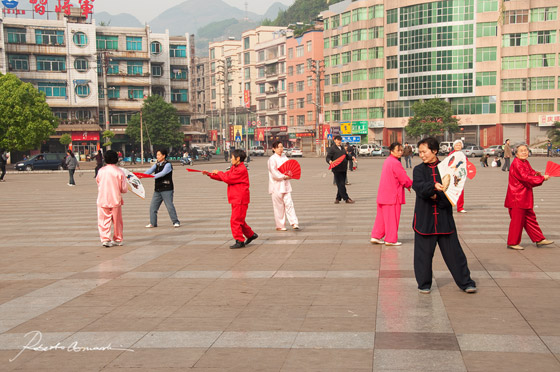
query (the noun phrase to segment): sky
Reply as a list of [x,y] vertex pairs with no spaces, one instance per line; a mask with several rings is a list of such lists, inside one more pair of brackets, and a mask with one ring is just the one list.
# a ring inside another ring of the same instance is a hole
[[[142,22],[148,22],[164,11],[185,1],[186,0],[99,0],[95,0],[93,9],[97,12],[105,11],[111,14],[130,13]],[[227,3],[244,10],[244,3],[248,2],[248,10],[258,14],[264,14],[271,4],[277,1],[290,6],[295,0],[222,0]],[[201,6],[205,3],[200,0]],[[153,5],[157,2],[157,8]]]

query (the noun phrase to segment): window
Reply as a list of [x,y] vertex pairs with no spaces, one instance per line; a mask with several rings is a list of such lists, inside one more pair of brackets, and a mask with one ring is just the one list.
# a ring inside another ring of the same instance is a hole
[[294,69],[293,71],[293,66],[288,66],[288,76],[293,76],[294,72],[293,73]]
[[65,65],[66,61],[66,57],[60,56],[36,56],[37,64],[37,71],[66,71],[66,67]]
[[336,91],[331,93],[331,97],[332,103],[340,103],[341,101],[340,95],[340,91]]
[[523,69],[527,68],[528,64],[527,63],[527,56],[512,56],[508,57],[502,57],[502,70],[517,69]]
[[340,83],[340,73],[335,73],[331,75],[330,74],[331,83],[332,85],[336,85]]
[[348,121],[352,120],[352,110],[350,109],[343,109],[341,112],[341,119],[344,121]]
[[245,52],[243,55],[244,60],[244,64],[246,65],[251,63],[250,52]]
[[546,76],[542,77],[535,77],[529,78],[529,90],[550,90],[555,89],[555,77],[553,76]]
[[127,36],[126,39],[126,50],[129,51],[141,51],[142,49],[142,37],[135,37]]
[[186,80],[187,78],[187,67],[185,66],[171,66],[170,75],[171,80]]
[[387,56],[387,69],[397,69],[398,67],[398,57],[396,56]]
[[523,100],[511,100],[509,101],[501,101],[501,113],[505,114],[514,113],[522,113],[527,112],[527,101]]
[[363,41],[367,40],[368,34],[368,30],[366,29],[357,29],[359,30],[354,30],[352,33],[352,41],[354,42]]
[[121,112],[111,112],[110,115],[110,122],[113,124],[127,124],[130,119],[131,119],[132,115],[131,113]]
[[372,87],[374,88],[369,88],[369,99],[383,99],[384,97],[384,88],[382,87]]
[[302,126],[305,125],[305,115],[297,115],[297,124],[298,126]]
[[29,56],[27,55],[16,55],[8,54],[9,71],[29,71]]
[[[350,33],[348,32],[340,35],[340,46],[343,46],[348,45],[348,44],[350,40]],[[338,45],[338,36],[334,37],[333,37],[337,42],[337,47]]]
[[250,37],[245,37],[243,40],[244,44],[244,48],[245,50],[250,48]]
[[75,117],[78,119],[82,119],[82,120],[86,119],[90,119],[92,117],[91,112],[92,111],[86,110],[77,110],[75,113]]
[[341,56],[341,62],[344,66],[345,65],[351,62],[351,52],[344,52],[340,54]]
[[188,103],[188,90],[186,89],[172,89],[171,92],[171,102],[178,103]]
[[296,83],[296,91],[299,92],[303,91],[304,89],[304,81],[299,81],[297,82]]
[[151,53],[154,55],[160,55],[163,50],[162,45],[161,43],[157,41],[153,41],[151,44]]
[[387,91],[390,92],[398,91],[398,79],[387,79]]
[[329,93],[324,93],[323,99],[323,103],[326,104],[330,104],[331,100],[331,94]]
[[304,108],[305,104],[305,102],[304,98],[297,98],[296,101],[296,108]]
[[341,73],[341,81],[343,84],[348,83],[349,83],[353,80],[352,79],[351,71],[345,71]]
[[502,79],[501,85],[501,89],[503,92],[516,91],[526,91],[527,89],[527,79],[525,78],[517,78],[513,79]]
[[532,22],[553,21],[557,19],[557,7],[549,7],[545,8],[537,8],[531,9],[530,20]]
[[476,75],[476,86],[491,86],[496,85],[496,73],[497,72],[494,71],[490,72],[477,72]]
[[384,111],[383,107],[370,107],[368,110],[368,118],[371,119],[378,119],[383,118],[383,111]]
[[356,70],[353,70],[352,73],[352,80],[355,81],[362,81],[367,80],[368,76],[368,70],[366,69],[360,69]]
[[128,98],[131,99],[142,99],[143,97],[143,87],[139,87],[129,86],[128,89]]
[[98,50],[118,50],[118,36],[104,35],[97,35],[96,45]]
[[[108,86],[107,91],[108,89],[108,98],[111,99],[116,99],[120,98],[120,87],[116,86]],[[101,92],[102,90],[103,89],[98,90]]]
[[291,98],[288,102],[288,108],[290,109],[294,109],[294,100],[292,99]]
[[266,93],[266,89],[264,88],[266,88],[264,83],[260,83],[262,84],[258,84],[259,93],[263,94]]
[[250,79],[251,77],[250,72],[250,68],[244,68],[244,78],[246,79]]
[[215,59],[215,49],[213,48],[211,49],[210,50],[210,59]]
[[84,72],[88,70],[88,60],[84,58],[76,58],[74,62],[74,67],[77,71],[82,72]]
[[258,52],[258,61],[261,62],[265,61],[265,51],[263,50],[259,51]]
[[358,8],[353,10],[352,13],[352,22],[367,20],[368,13],[367,15],[367,13],[368,9],[364,7],[365,8]]
[[398,19],[398,9],[390,9],[392,10],[387,10],[387,24],[396,23],[397,23]]
[[[109,64],[107,72],[108,75],[114,75],[119,74],[119,62],[117,61],[110,61]],[[100,66],[99,62],[98,65],[99,66]]]
[[387,46],[389,47],[398,45],[398,37],[397,33],[390,33],[388,34],[387,35]]
[[306,97],[306,101],[308,104],[312,104],[313,103],[312,94],[307,94]]
[[513,10],[504,12],[503,20],[504,24],[515,24],[528,23],[528,10],[524,9],[526,10]]
[[331,121],[331,112],[329,111],[325,111],[324,114],[324,122],[327,123]]
[[535,55],[529,55],[529,68],[548,67],[554,67],[555,65],[555,60],[556,54],[539,54]]
[[6,31],[8,38],[8,43],[26,43],[26,31],[25,29],[15,28],[7,28]]
[[477,0],[477,13],[496,11],[498,10],[498,0]]
[[548,44],[552,44],[556,43],[556,30],[547,30],[543,31],[539,31],[531,32],[530,35],[530,44],[533,45]]
[[496,96],[479,96],[475,97],[453,98],[450,101],[454,115],[473,114],[491,114],[496,113]]
[[303,57],[304,55],[304,46],[302,45],[296,47],[296,57]]
[[374,48],[369,48],[368,53],[368,58],[371,59],[376,59],[383,58],[384,54],[384,48],[382,47],[372,47]]
[[75,32],[73,36],[73,41],[76,46],[81,47],[85,47],[88,43],[88,39],[86,34],[82,32]]
[[184,45],[170,45],[170,57],[173,57],[186,58],[186,46]]
[[76,86],[75,91],[76,95],[77,95],[82,98],[87,97],[90,95],[90,89],[89,84],[80,84]]
[[293,48],[289,48],[288,51],[288,59],[293,59]]
[[502,46],[504,47],[519,46],[527,46],[528,44],[528,33],[514,33],[512,34],[503,34],[502,37]]
[[345,26],[349,24],[351,20],[351,13],[350,11],[348,12],[342,13],[341,20],[341,26]]
[[477,48],[476,51],[477,55],[476,56],[476,61],[478,62],[491,61],[495,61],[496,59],[497,48],[495,47],[486,47],[482,48]]
[[306,44],[307,48],[307,52],[312,52],[312,41],[307,41]]
[[381,38],[385,37],[384,36],[384,27],[382,26],[375,26],[377,27],[370,28],[368,31],[368,38],[371,40]]
[[304,72],[304,64],[300,64],[296,65],[296,74],[303,74]]
[[368,92],[367,88],[361,88],[357,89],[354,89],[352,92],[352,99],[353,101],[360,100],[367,100],[368,98]]
[[537,99],[533,100],[529,100],[528,103],[528,112],[532,113],[533,112],[551,112],[555,111],[554,108],[554,99]]
[[143,73],[143,62],[141,61],[127,61],[127,74],[130,75],[142,75]]
[[310,76],[308,76],[307,79],[307,85],[308,87],[312,87],[313,85],[313,78]]
[[328,38],[324,38],[324,49],[329,49],[330,47],[330,38],[326,37]]
[[178,115],[179,121],[181,125],[190,125],[191,123],[191,116],[189,115]]
[[368,8],[368,18],[371,19],[378,18],[382,18],[384,13],[384,8],[383,4],[378,5],[372,6]]
[[477,37],[497,36],[497,22],[486,22],[484,23],[477,23]]
[[60,30],[49,30],[35,29],[36,40],[36,44],[41,45],[60,45],[64,44],[64,31]]
[[352,91],[350,90],[343,90],[342,93],[341,98],[342,102],[348,102],[352,100]]
[[294,91],[294,85],[293,83],[289,83],[288,86],[288,93],[293,93]]
[[38,90],[45,93],[47,97],[66,97],[66,83],[43,83],[39,82],[38,85]]
[[356,120],[367,120],[368,116],[368,109],[366,108],[357,108],[353,109],[353,119]]
[[307,120],[308,122],[312,122],[313,120],[313,111],[307,111]]
[[382,67],[379,67],[375,68],[370,68],[368,71],[368,78],[369,80],[378,79],[383,79],[384,77],[384,71]]

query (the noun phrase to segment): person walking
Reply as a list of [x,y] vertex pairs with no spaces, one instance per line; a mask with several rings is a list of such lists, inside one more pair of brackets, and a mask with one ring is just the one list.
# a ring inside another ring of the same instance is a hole
[[95,173],[94,178],[96,178],[98,174],[98,172],[103,166],[103,161],[104,159],[103,154],[101,149],[100,148],[95,156],[96,165],[95,169]]
[[547,157],[551,157],[552,155],[552,144],[551,140],[548,140],[547,143]]
[[502,171],[509,171],[510,169],[510,162],[512,155],[512,150],[510,146],[510,140],[506,139],[503,150],[504,150],[503,154],[504,160],[504,164],[502,168]]
[[406,168],[412,168],[412,161],[413,151],[412,147],[406,141],[403,149],[403,153],[402,155],[405,159],[405,164]]
[[[377,244],[384,244],[388,246],[399,246],[403,244],[398,241],[398,230],[401,212],[401,205],[405,203],[405,197],[404,188],[410,189],[412,185],[412,181],[408,176],[400,161],[399,160],[403,154],[403,147],[398,141],[390,145],[390,155],[384,162],[382,169],[378,190],[377,199],[377,213],[371,235],[370,243]],[[385,236],[385,241],[382,240]]]
[[[467,213],[467,212],[464,208],[464,189],[463,189],[457,201],[457,211],[460,213]],[[450,155],[457,151],[462,151],[463,147],[463,143],[462,140],[455,140],[453,143],[453,150],[448,154]],[[468,158],[467,161],[468,163]]]
[[79,164],[72,150],[68,149],[67,152],[67,156],[65,161],[67,168],[69,172],[69,181],[68,186],[75,186],[74,174],[76,170],[76,168],[79,168]]
[[[123,245],[123,228],[122,209],[123,201],[122,194],[128,192],[126,177],[121,169],[116,166],[118,159],[118,154],[112,150],[107,150],[104,156],[105,162],[107,165],[99,170],[96,180],[98,187],[97,209],[98,219],[98,230],[103,247],[110,247],[114,245],[120,246]],[[111,237],[111,224],[113,227],[113,234]]]
[[533,188],[541,185],[549,179],[549,175],[542,175],[534,170],[528,161],[529,151],[527,144],[521,144],[516,147],[515,156],[510,169],[508,187],[504,206],[508,209],[511,220],[510,222],[507,243],[507,248],[523,251],[524,247],[520,245],[523,229],[525,229],[531,240],[536,243],[537,247],[548,245],[554,241],[546,240],[537,221],[534,209]]
[[344,155],[344,160],[338,165],[332,168],[332,171],[334,175],[334,179],[337,186],[337,193],[334,204],[339,204],[341,200],[345,200],[345,202],[351,204],[356,203],[347,195],[346,185],[348,162],[348,158],[349,156],[346,151],[342,146],[342,137],[338,135],[334,137],[334,144],[327,149],[326,161],[330,164]]
[[157,215],[160,205],[164,202],[174,227],[179,228],[180,224],[173,201],[174,192],[173,175],[173,169],[171,163],[167,161],[167,157],[168,153],[166,149],[162,149],[157,151],[156,155],[157,161],[152,167],[145,172],[145,174],[150,174],[155,173],[154,177],[155,179],[154,194],[153,194],[150,206],[150,222],[145,228],[154,228],[158,226],[157,221]]
[[291,193],[292,189],[289,176],[283,174],[277,169],[284,163],[289,160],[283,152],[284,148],[280,141],[276,141],[272,144],[273,154],[268,160],[269,182],[269,194],[271,194],[273,206],[274,216],[277,231],[286,231],[285,223],[286,217],[293,229],[299,230],[298,220],[295,211]]
[[136,154],[134,150],[132,150],[131,153],[131,164],[135,164],[137,163],[136,160]]
[[0,182],[5,182],[4,178],[6,173],[6,167],[9,157],[9,155],[5,151],[0,149],[0,173],[1,171],[0,178]]
[[414,271],[420,293],[427,294],[431,292],[432,278],[432,263],[436,244],[439,245],[442,256],[457,286],[468,294],[477,292],[476,283],[471,279],[466,257],[460,244],[454,219],[452,206],[443,191],[441,176],[437,167],[439,162],[437,155],[439,148],[439,143],[435,138],[429,137],[421,140],[418,144],[419,153],[422,163],[416,166],[413,171],[413,182],[412,187],[416,193],[416,202],[414,210],[413,229],[415,233],[414,244]]
[[348,143],[347,142],[346,147],[348,155],[348,170],[350,171],[354,171],[354,163],[353,165],[355,158],[355,151],[353,146]]
[[[202,173],[215,180],[224,182],[228,184],[227,191],[228,201],[231,206],[231,211],[230,225],[235,244],[229,247],[233,249],[243,248],[254,240],[259,237],[246,222],[246,215],[250,201],[250,185],[248,171],[244,164],[246,156],[245,152],[239,148],[232,151],[230,160],[231,164],[231,168],[225,172],[214,170],[213,172],[203,171]],[[244,241],[244,237],[248,238]]]

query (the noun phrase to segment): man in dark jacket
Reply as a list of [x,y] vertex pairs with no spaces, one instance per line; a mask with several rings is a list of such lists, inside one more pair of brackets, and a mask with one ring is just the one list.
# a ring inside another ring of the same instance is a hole
[[339,204],[341,200],[345,200],[349,204],[355,203],[347,194],[345,182],[347,176],[348,162],[348,158],[350,157],[345,149],[342,145],[342,139],[340,135],[334,136],[334,144],[328,148],[326,158],[327,163],[331,164],[339,158],[344,156],[343,161],[338,165],[332,168],[338,191],[335,201],[335,204]]
[[174,187],[172,177],[173,169],[171,164],[167,160],[168,151],[164,149],[157,151],[157,163],[145,172],[145,174],[151,174],[155,172],[155,188],[150,207],[150,223],[145,227],[149,228],[153,228],[157,227],[157,213],[162,202],[164,202],[174,227],[180,227],[180,222],[177,217],[176,211],[173,202]]
[[1,173],[0,178],[0,182],[5,182],[4,179],[4,177],[6,173],[6,165],[9,157],[7,153],[0,149],[0,171]]
[[104,159],[103,156],[101,148],[97,153],[95,157],[96,165],[94,178],[96,178],[99,170],[100,169],[102,168]]

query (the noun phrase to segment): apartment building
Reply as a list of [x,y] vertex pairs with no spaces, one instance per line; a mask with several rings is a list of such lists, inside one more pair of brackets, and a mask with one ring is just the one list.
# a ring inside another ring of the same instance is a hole
[[351,120],[353,131],[355,122],[368,120],[369,141],[388,143],[406,138],[404,129],[413,113],[411,107],[415,101],[437,97],[448,100],[460,121],[461,131],[453,136],[485,146],[501,144],[507,137],[514,141],[538,142],[545,138],[547,129],[557,117],[559,94],[557,79],[560,73],[556,59],[560,51],[557,35],[560,24],[557,15],[557,4],[544,0],[517,0],[513,1],[483,0],[417,1],[412,0],[382,1],[377,0],[355,1],[349,0],[332,6],[322,14],[325,24],[325,61],[326,69],[325,120],[335,127]]
[[[107,66],[108,119],[111,130],[115,132],[114,147],[126,153],[128,141],[124,134],[128,122],[133,115],[139,112],[145,97],[151,94],[158,94],[176,107],[185,133],[196,129],[189,121],[198,106],[191,107],[191,95],[195,94],[194,89],[190,89],[191,73],[195,72],[192,39],[187,35],[175,37],[152,33],[149,27],[135,28],[96,26],[94,21],[90,23],[80,15],[78,8],[69,16],[59,15],[57,20],[17,18],[4,18],[2,22],[2,40],[0,54],[0,71],[14,73],[23,81],[31,83],[40,91],[45,93],[47,102],[60,123],[56,133],[42,150],[49,151],[62,151],[58,138],[64,133],[70,133],[73,140],[73,148],[80,156],[94,153],[100,146],[100,131],[104,131],[107,119],[105,113],[105,92],[103,86],[103,64]],[[198,122],[200,131],[203,124]]]

